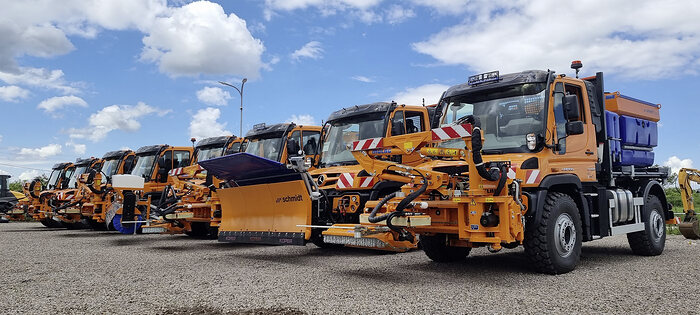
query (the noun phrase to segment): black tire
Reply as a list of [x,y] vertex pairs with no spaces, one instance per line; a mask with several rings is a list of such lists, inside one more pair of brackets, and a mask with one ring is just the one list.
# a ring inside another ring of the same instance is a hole
[[50,222],[47,222],[50,220],[46,219],[42,219],[44,220],[40,220],[39,222],[46,227],[51,227],[50,224]]
[[525,253],[532,265],[538,272],[550,274],[561,274],[573,271],[580,260],[582,241],[582,233],[580,213],[574,200],[567,194],[556,192],[548,192],[538,225],[526,225],[524,244]]
[[649,195],[642,210],[642,220],[645,225],[645,230],[627,234],[629,244],[634,254],[645,256],[653,256],[660,255],[663,251],[665,247],[666,232],[665,221],[663,214],[664,212],[659,198],[653,195]]
[[209,226],[211,225],[207,222],[190,222],[191,231],[185,231],[185,234],[192,237],[197,238],[214,239],[218,238],[218,228]]
[[464,261],[472,249],[468,247],[461,247],[449,246],[447,242],[448,240],[446,234],[437,234],[432,236],[424,235],[420,235],[420,242],[424,252],[432,261],[443,263]]
[[53,228],[66,228],[66,226],[64,224],[64,223],[53,220],[53,219],[48,218],[41,221],[46,227]]

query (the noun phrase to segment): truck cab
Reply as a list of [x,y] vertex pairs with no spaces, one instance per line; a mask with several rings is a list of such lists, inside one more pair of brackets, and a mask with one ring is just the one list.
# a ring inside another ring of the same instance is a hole
[[244,152],[271,160],[286,163],[291,156],[297,156],[302,155],[310,162],[318,152],[318,145],[320,138],[321,130],[321,126],[307,126],[297,125],[293,123],[281,123],[268,126],[264,124],[256,124],[253,129],[246,134],[247,145]]
[[73,170],[69,179],[67,185],[64,189],[58,189],[54,191],[52,196],[48,201],[54,214],[54,217],[62,221],[65,226],[71,229],[78,229],[88,227],[82,218],[80,209],[83,202],[87,202],[85,196],[77,197],[79,181],[82,175],[100,171],[102,166],[103,160],[99,158],[88,158],[84,159],[77,159],[73,166]]

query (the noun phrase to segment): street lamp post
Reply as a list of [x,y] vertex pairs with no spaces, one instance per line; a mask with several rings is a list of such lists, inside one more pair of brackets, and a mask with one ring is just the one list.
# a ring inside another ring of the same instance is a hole
[[242,129],[243,115],[243,91],[244,85],[247,81],[247,78],[243,78],[242,80],[240,89],[237,87],[229,83],[221,81],[218,81],[220,84],[228,86],[233,88],[237,90],[240,96],[240,128],[239,137],[243,137]]

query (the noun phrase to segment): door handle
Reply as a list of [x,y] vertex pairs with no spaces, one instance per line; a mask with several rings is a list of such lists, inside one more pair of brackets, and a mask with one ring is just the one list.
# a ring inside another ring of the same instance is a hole
[[585,154],[588,155],[592,155],[595,153],[591,151],[585,151]]

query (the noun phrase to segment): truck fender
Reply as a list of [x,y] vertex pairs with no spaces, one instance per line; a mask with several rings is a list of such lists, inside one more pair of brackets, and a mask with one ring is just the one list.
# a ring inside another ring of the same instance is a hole
[[664,211],[665,219],[667,220],[672,219],[674,215],[668,202],[666,197],[665,192],[661,184],[657,181],[653,180],[648,180],[650,181],[640,182],[635,191],[635,196],[642,196],[646,202],[649,195],[657,196],[660,200]]
[[573,198],[577,205],[581,214],[583,233],[584,240],[591,240],[591,231],[590,212],[587,201],[582,193],[582,185],[580,179],[576,176],[572,174],[555,174],[546,176],[541,182],[537,190],[528,192],[527,195],[529,202],[528,211],[526,215],[529,224],[539,225],[541,218],[541,214],[548,192],[554,190],[559,190],[569,195]]

